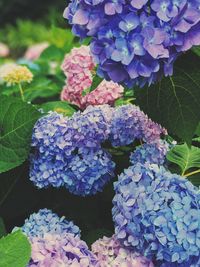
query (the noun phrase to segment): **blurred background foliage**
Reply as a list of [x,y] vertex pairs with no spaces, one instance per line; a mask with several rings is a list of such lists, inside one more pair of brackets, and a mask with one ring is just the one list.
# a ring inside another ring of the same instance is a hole
[[8,1],[4,0],[0,0],[0,8],[1,12],[0,21],[0,41],[8,45],[11,51],[11,56],[14,58],[20,57],[23,54],[27,47],[31,46],[32,44],[39,43],[45,41],[51,43],[54,41],[55,37],[51,30],[53,25],[57,27],[65,28],[66,30],[67,24],[62,15],[64,9],[67,5],[67,1],[59,0],[58,1],[46,0],[41,1],[37,0],[10,0]]

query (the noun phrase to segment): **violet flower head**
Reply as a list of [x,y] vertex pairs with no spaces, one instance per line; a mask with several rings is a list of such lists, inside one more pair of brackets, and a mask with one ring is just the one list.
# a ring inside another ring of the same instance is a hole
[[159,125],[153,122],[136,106],[129,104],[131,105],[124,105],[116,108],[111,122],[111,128],[110,139],[113,146],[123,146],[131,144],[136,139],[141,139],[148,143],[154,142],[160,139],[161,134],[166,134],[166,130]]
[[197,266],[200,256],[200,194],[199,189],[186,179],[178,175],[171,173],[164,168],[157,165],[147,163],[145,164],[138,163],[133,166],[128,168],[119,176],[119,180],[113,185],[116,193],[113,202],[114,206],[112,212],[115,225],[115,230],[116,236],[124,246],[137,251],[149,259],[157,262],[158,266]]
[[123,266],[140,267],[154,267],[153,263],[146,258],[126,248],[122,247],[120,243],[117,239],[115,235],[109,238],[107,237],[103,237],[103,238],[98,240],[92,244],[92,251],[97,258],[98,259],[98,263],[96,267],[119,267]]
[[134,152],[130,154],[130,161],[133,165],[137,163],[139,163],[143,164],[147,162],[152,163],[150,164],[164,165],[166,160],[166,155],[169,150],[170,150],[170,146],[167,142],[162,140],[159,140],[153,143],[147,143],[140,146],[136,148]]
[[[83,39],[89,36],[91,37],[91,51],[95,60],[98,64],[98,73],[107,80],[112,80],[118,83],[122,83],[131,87],[136,84],[140,86],[149,85],[159,80],[164,76],[172,75],[174,62],[180,54],[195,45],[200,45],[200,5],[198,0],[134,0],[130,1],[126,0],[118,0],[114,1],[108,0],[101,1],[75,0],[71,1],[64,16],[72,26],[72,30],[75,35]],[[135,42],[135,36],[137,36],[137,42]]]
[[57,187],[65,187],[74,194],[83,196],[96,194],[98,192],[102,191],[104,186],[114,175],[115,164],[112,160],[111,155],[102,148],[102,143],[109,138],[110,130],[110,122],[112,117],[113,109],[106,105],[94,107],[90,106],[83,112],[76,112],[70,119],[54,112],[49,114],[41,118],[36,122],[33,133],[32,142],[32,152],[30,156],[30,180],[39,188],[46,188],[50,186]]
[[75,235],[69,233],[67,234],[59,235],[47,234],[42,237],[34,237],[30,239],[32,249],[32,253],[30,262],[28,267],[47,267],[47,266],[51,267],[55,266],[64,267],[68,266],[69,267],[94,267],[97,261],[95,256],[93,254],[89,249],[85,242],[81,240],[78,236],[73,236]]

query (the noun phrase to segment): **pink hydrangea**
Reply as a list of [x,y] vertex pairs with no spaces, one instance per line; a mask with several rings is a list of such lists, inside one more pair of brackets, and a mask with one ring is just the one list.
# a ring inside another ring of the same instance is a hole
[[82,94],[84,90],[90,88],[92,84],[92,76],[95,69],[95,64],[92,57],[90,53],[89,47],[85,46],[81,46],[80,48],[76,48],[72,49],[71,53],[66,56],[62,65],[62,69],[65,74],[67,78],[66,83],[61,93],[61,100],[70,102],[78,106],[83,109],[90,105],[113,104],[115,100],[121,97],[124,90],[123,87],[113,82],[102,81],[98,87],[93,91],[84,96]]
[[146,258],[140,255],[122,247],[119,242],[116,238],[114,234],[111,238],[105,237],[96,241],[92,246],[92,251],[96,256],[98,260],[98,265],[97,263],[96,267],[120,267],[124,266],[131,267],[154,267],[154,264],[151,262]]
[[95,266],[97,261],[94,255],[88,248],[85,242],[78,237],[68,233],[63,235],[57,235],[47,234],[42,237],[35,237],[30,239],[32,250],[31,260],[29,264],[29,267],[70,267],[91,267]]
[[9,55],[10,51],[7,45],[3,43],[0,43],[0,58],[3,57],[7,57]]
[[42,42],[44,43],[40,43],[30,46],[25,53],[24,57],[25,59],[33,61],[34,60],[38,59],[42,53],[49,45],[47,42]]

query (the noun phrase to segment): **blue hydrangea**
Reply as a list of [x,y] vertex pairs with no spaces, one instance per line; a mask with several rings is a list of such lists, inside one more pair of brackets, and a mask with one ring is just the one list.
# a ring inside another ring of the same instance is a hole
[[166,155],[170,148],[170,146],[168,142],[162,140],[158,140],[157,142],[146,144],[144,144],[136,148],[136,149],[130,156],[130,160],[131,164],[141,163],[142,164],[148,162],[152,164],[164,165],[166,160]]
[[136,106],[129,104],[131,105],[124,105],[116,108],[111,121],[111,127],[110,139],[113,146],[123,146],[131,144],[135,139],[141,139],[148,143],[153,142],[160,139],[160,134],[166,134],[166,130],[159,125],[153,122]]
[[164,168],[157,165],[143,164],[138,163],[124,171],[119,177],[119,181],[114,183],[114,188],[116,193],[113,202],[114,206],[112,212],[115,225],[115,231],[118,239],[127,247],[135,249],[147,258],[152,259],[166,265],[162,266],[185,266],[186,262],[190,266],[197,264],[200,257],[200,193],[199,189],[186,179],[175,174],[169,172]]
[[72,30],[74,34],[82,39],[87,37],[91,37],[91,51],[98,65],[98,73],[105,78],[115,82],[124,83],[130,87],[136,84],[142,86],[147,83],[150,84],[155,82],[163,76],[172,75],[174,62],[180,54],[188,50],[195,45],[200,45],[200,0],[134,0],[130,1],[126,0],[71,0],[71,2],[64,12],[64,16],[72,26]]
[[65,180],[64,178],[64,183],[66,187],[71,193],[83,196],[88,195],[93,195],[103,190],[104,185],[114,176],[114,172],[115,164],[112,160],[110,154],[102,150],[98,150],[100,151],[94,153],[89,152],[88,154],[84,154],[84,156],[80,154],[75,155],[67,167],[66,173],[67,173]]
[[24,233],[30,238],[35,237],[39,237],[43,238],[46,234],[53,234],[60,235],[64,234],[69,233],[80,236],[80,231],[79,227],[75,225],[72,221],[67,221],[64,216],[60,218],[58,215],[47,209],[40,209],[37,213],[33,213],[28,219],[26,219],[24,224],[21,228]]
[[32,143],[33,152],[30,157],[30,179],[38,188],[43,188],[51,186],[57,187],[65,186],[71,192],[78,195],[92,195],[102,190],[104,185],[114,176],[114,169],[115,165],[112,160],[110,155],[102,149],[101,144],[108,139],[110,132],[110,121],[112,117],[112,109],[107,104],[100,107],[89,107],[83,112],[77,112],[70,118],[66,118],[62,115],[55,113],[51,113],[44,117],[38,120],[34,128]]

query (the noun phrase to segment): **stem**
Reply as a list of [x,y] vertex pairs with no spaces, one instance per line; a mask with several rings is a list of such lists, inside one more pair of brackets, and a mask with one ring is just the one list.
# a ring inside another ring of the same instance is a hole
[[200,173],[200,169],[197,170],[186,174],[183,176],[187,177],[191,176],[195,174]]
[[23,102],[24,101],[25,101],[24,95],[21,83],[17,84],[19,85],[20,94]]

